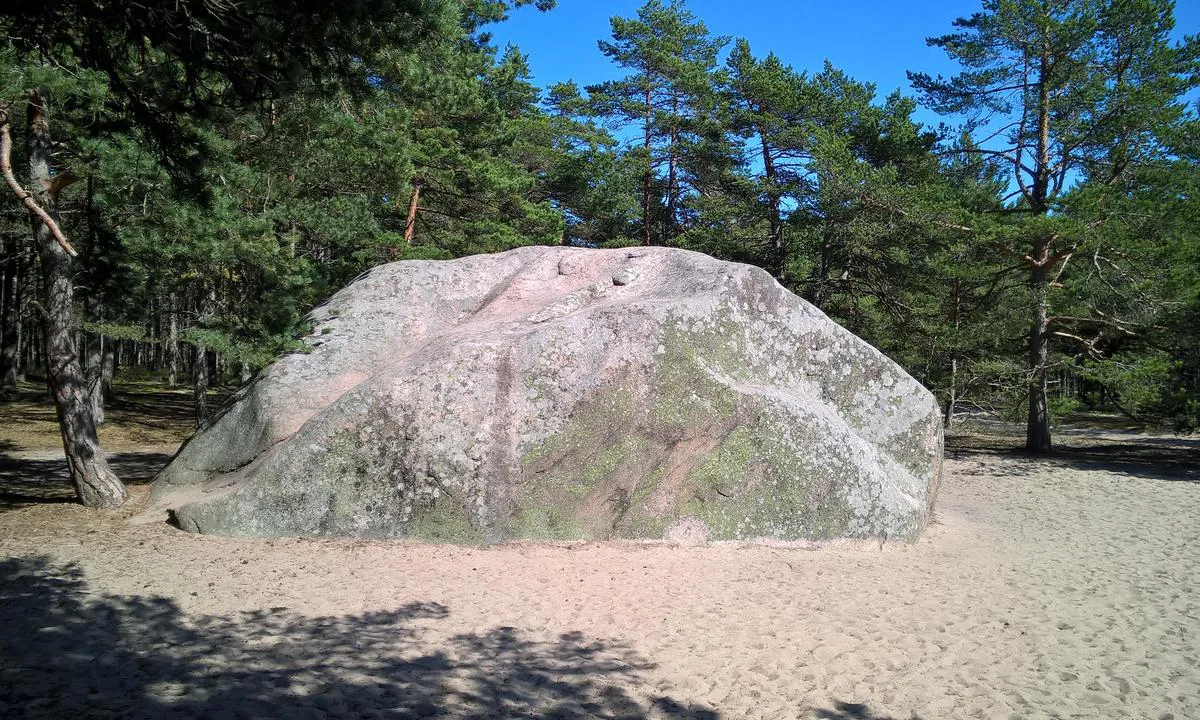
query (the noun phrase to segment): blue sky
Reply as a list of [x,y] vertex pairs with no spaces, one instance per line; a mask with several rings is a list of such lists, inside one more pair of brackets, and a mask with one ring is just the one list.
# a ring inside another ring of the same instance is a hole
[[[880,97],[898,88],[911,95],[905,70],[952,74],[956,69],[939,49],[926,47],[925,38],[950,32],[953,19],[973,13],[981,4],[965,0],[930,0],[925,2],[806,0],[688,0],[687,6],[714,34],[747,38],[757,56],[773,51],[799,70],[819,71],[826,58],[858,80],[876,83]],[[497,46],[512,42],[528,55],[538,85],[573,79],[582,86],[617,77],[619,72],[597,49],[597,41],[610,37],[609,17],[616,16],[633,17],[645,0],[558,0],[558,8],[548,13],[540,13],[530,6],[516,10],[508,21],[492,28]],[[1181,0],[1176,7],[1177,35],[1200,33],[1200,0]],[[934,125],[940,118],[922,109],[916,119]]]

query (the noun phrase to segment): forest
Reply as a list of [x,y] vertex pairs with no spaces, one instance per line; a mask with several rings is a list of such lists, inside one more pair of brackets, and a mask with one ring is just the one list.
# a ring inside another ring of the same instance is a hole
[[[1028,452],[1050,453],[1053,419],[1085,409],[1117,413],[1153,427],[1189,432],[1200,426],[1200,182],[1200,37],[1175,40],[1171,0],[990,0],[928,41],[958,63],[949,78],[910,68],[911,95],[880,92],[835,67],[797,68],[743,39],[715,36],[683,0],[657,0],[595,32],[612,78],[599,84],[536,86],[519,47],[497,47],[489,31],[519,5],[553,13],[554,0],[180,0],[170,3],[64,1],[0,9],[0,156],[6,186],[0,193],[0,387],[44,377],[56,403],[71,466],[85,504],[104,507],[122,495],[95,437],[116,374],[193,388],[198,425],[210,417],[209,388],[243,383],[281,354],[300,350],[308,311],[369,267],[397,260],[451,258],[541,244],[607,247],[662,244],[757,266],[899,363],[938,397],[948,423],[960,411],[986,411],[1025,425]],[[937,128],[913,120],[919,106],[946,117]]]

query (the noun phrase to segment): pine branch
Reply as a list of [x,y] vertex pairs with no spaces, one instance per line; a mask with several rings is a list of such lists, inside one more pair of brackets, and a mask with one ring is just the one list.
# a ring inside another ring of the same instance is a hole
[[10,121],[7,108],[0,109],[0,170],[11,190],[30,212],[35,215],[45,224],[64,251],[73,258],[78,257],[77,253],[67,240],[60,227],[48,213],[21,186],[15,177],[11,165],[12,139],[10,129]]

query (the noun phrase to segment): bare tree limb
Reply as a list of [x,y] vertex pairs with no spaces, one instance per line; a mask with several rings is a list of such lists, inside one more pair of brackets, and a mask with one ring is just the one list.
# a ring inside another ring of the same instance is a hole
[[0,170],[11,190],[30,212],[38,217],[48,228],[64,251],[74,259],[78,254],[67,240],[61,229],[53,219],[21,186],[15,177],[11,165],[12,142],[10,128],[10,121],[7,109],[0,109]]
[[1053,331],[1048,334],[1055,336],[1074,340],[1079,342],[1085,346],[1089,355],[1096,359],[1103,359],[1103,354],[1096,348],[1099,338],[1089,340],[1078,335],[1061,331]]
[[68,170],[52,178],[47,185],[46,189],[56,197],[60,194],[62,190],[84,179],[84,178]]

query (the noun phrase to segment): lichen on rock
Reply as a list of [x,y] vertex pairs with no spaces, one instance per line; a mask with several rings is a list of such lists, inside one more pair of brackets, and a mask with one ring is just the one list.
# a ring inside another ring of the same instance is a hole
[[406,538],[455,543],[622,538],[737,540],[763,538],[790,540],[853,537],[916,538],[930,515],[941,467],[941,421],[932,396],[901,369],[757,269],[670,249],[604,250],[525,248],[501,254],[450,261],[408,261],[375,268],[314,312],[310,352],[283,357],[242,393],[215,423],[192,439],[154,483],[152,504],[170,510],[185,530],[240,535]]

